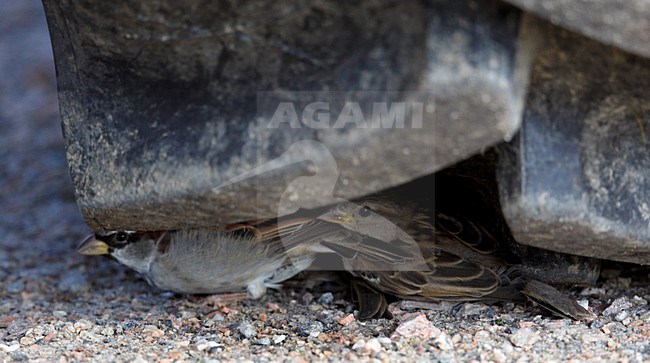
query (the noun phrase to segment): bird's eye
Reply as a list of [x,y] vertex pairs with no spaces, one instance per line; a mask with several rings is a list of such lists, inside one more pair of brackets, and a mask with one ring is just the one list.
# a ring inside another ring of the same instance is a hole
[[128,235],[126,232],[120,231],[119,233],[118,231],[115,237],[116,242],[121,243],[123,243],[127,241],[128,239]]
[[358,215],[361,217],[369,217],[372,213],[372,209],[366,206],[364,206],[359,210]]

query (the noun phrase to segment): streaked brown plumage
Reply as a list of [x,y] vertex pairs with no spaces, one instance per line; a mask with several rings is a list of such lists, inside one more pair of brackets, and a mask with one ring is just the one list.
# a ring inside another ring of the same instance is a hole
[[313,222],[306,224],[288,239],[295,241],[315,241],[342,257],[346,270],[364,282],[365,286],[357,283],[355,288],[360,306],[361,318],[379,317],[384,315],[387,306],[383,292],[403,299],[433,301],[524,301],[527,297],[555,313],[563,316],[579,319],[591,316],[584,308],[554,288],[542,282],[526,279],[518,269],[497,256],[499,241],[485,228],[461,217],[447,215],[432,208],[430,201],[409,199],[399,195],[385,193],[351,202],[341,202]]
[[313,211],[283,218],[232,225],[224,230],[198,229],[151,232],[109,232],[93,234],[80,246],[80,252],[87,254],[109,254],[122,263],[136,270],[154,286],[171,291],[193,293],[212,293],[233,292],[247,289],[250,297],[260,298],[268,286],[274,286],[307,268],[318,252],[333,252],[341,256],[345,269],[356,277],[353,286],[360,309],[360,319],[385,316],[388,305],[384,294],[412,300],[439,301],[497,301],[506,300],[523,301],[527,297],[558,314],[576,319],[587,317],[589,313],[576,303],[549,285],[525,278],[517,268],[499,256],[500,242],[488,230],[476,222],[464,219],[459,215],[436,210],[430,201],[410,198],[401,194],[384,193],[352,202],[340,202],[324,213]]

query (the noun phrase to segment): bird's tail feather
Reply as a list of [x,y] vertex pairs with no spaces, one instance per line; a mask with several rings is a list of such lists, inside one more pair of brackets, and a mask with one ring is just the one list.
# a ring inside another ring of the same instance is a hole
[[500,277],[500,287],[488,295],[484,297],[483,301],[512,301],[523,302],[527,299],[521,292],[526,283],[521,272],[518,268],[510,266],[503,266],[493,271]]
[[370,287],[367,283],[353,278],[351,281],[351,288],[354,302],[359,306],[359,320],[365,320],[373,318],[383,318],[392,319],[392,315],[388,310],[388,302],[385,294],[378,291]]
[[549,311],[557,315],[577,320],[587,320],[594,317],[591,313],[565,294],[559,291],[553,287],[537,280],[531,280],[526,282],[521,292],[527,297]]

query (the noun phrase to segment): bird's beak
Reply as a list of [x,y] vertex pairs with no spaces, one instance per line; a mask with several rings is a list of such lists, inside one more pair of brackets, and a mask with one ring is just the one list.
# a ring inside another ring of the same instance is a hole
[[78,247],[77,250],[78,253],[86,255],[100,255],[109,254],[109,246],[104,242],[96,238],[95,234],[91,234],[82,241]]
[[322,215],[318,217],[318,219],[333,223],[339,224],[343,224],[348,225],[354,223],[354,218],[350,214],[337,211],[333,212],[329,212]]

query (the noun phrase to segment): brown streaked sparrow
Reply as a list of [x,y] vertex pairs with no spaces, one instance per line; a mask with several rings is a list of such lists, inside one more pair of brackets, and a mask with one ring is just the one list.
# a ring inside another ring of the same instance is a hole
[[356,278],[352,284],[360,309],[360,319],[388,316],[386,294],[409,300],[442,301],[524,301],[526,297],[559,315],[579,319],[591,316],[584,308],[551,286],[525,277],[516,267],[496,255],[500,243],[489,231],[479,224],[437,211],[425,200],[415,200],[391,193],[384,193],[352,202],[342,201],[323,214],[233,225],[224,230],[202,229],[150,232],[119,231],[92,234],[80,246],[78,252],[91,255],[108,254],[119,262],[139,272],[151,285],[176,292],[206,294],[246,290],[251,298],[260,298],[268,287],[273,287],[309,267],[318,252],[333,252],[341,257],[345,269]]
[[590,313],[576,302],[554,288],[542,282],[526,278],[517,267],[507,263],[496,255],[500,242],[482,226],[458,216],[450,216],[435,210],[431,201],[423,199],[413,200],[394,193],[385,193],[351,202],[341,202],[319,217],[317,221],[306,224],[288,238],[306,241],[313,240],[341,256],[347,270],[365,283],[354,285],[359,303],[360,319],[385,316],[387,306],[384,293],[408,300],[443,301],[523,301],[527,298],[558,315],[578,319],[590,317]]
[[122,264],[133,269],[146,279],[148,283],[161,289],[180,293],[211,294],[242,291],[246,290],[251,298],[260,298],[265,292],[267,287],[278,287],[280,282],[290,278],[310,265],[313,259],[313,253],[297,253],[297,245],[293,257],[289,258],[281,242],[282,237],[297,229],[309,219],[291,218],[252,224],[242,224],[232,225],[223,230],[205,229],[183,229],[168,231],[115,231],[91,234],[78,246],[78,252],[87,255],[102,255],[107,254]]

